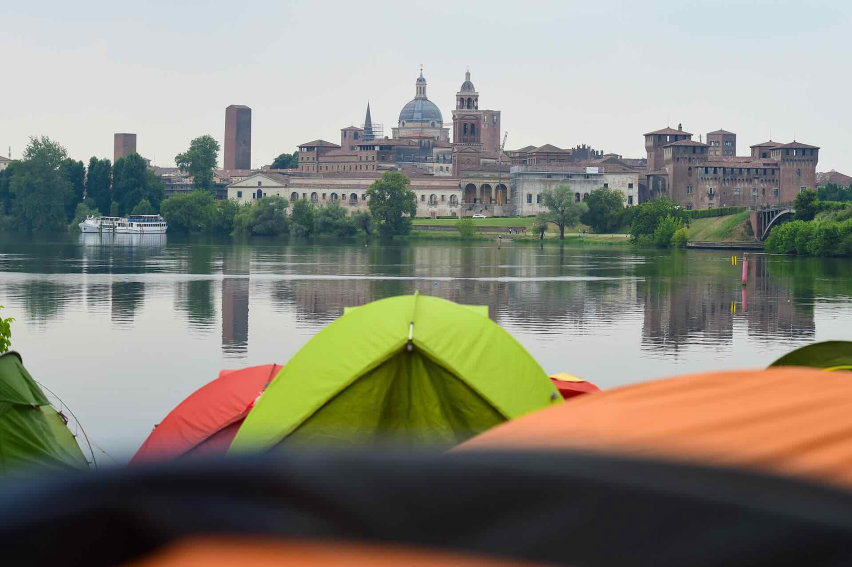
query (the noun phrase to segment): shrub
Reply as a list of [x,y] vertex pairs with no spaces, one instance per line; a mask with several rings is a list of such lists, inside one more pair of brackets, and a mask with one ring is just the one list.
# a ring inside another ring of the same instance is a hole
[[729,207],[723,207],[711,209],[698,209],[686,211],[686,216],[690,219],[708,218],[732,215],[745,211],[747,207],[738,207],[733,206]]
[[92,208],[84,202],[82,202],[77,205],[74,217],[69,224],[68,228],[70,232],[77,232],[80,230],[79,225],[82,222],[89,216],[100,216],[100,212],[96,208]]
[[456,223],[456,227],[459,233],[462,238],[469,239],[474,237],[476,233],[476,227],[473,219],[469,217],[459,219]]
[[143,198],[135,205],[131,211],[130,215],[152,215],[157,214],[155,210],[148,199]]
[[678,218],[668,215],[658,223],[653,233],[653,242],[656,247],[670,247],[675,233],[683,227],[682,221]]
[[[642,235],[654,235],[660,222],[667,217],[680,221],[681,225],[688,225],[688,218],[685,211],[676,203],[665,197],[662,197],[648,203],[634,207],[632,222],[630,231],[631,237],[635,242],[639,242]],[[679,225],[672,230],[665,244],[667,246],[672,235]]]
[[688,230],[686,227],[682,227],[675,231],[671,239],[670,245],[674,248],[686,248],[688,240]]
[[314,229],[316,234],[325,235],[333,235],[341,237],[347,237],[355,234],[356,228],[352,220],[348,217],[345,209],[337,203],[332,202],[316,209],[314,219]]
[[314,221],[315,209],[314,205],[305,199],[299,199],[293,205],[290,219],[291,227],[291,233],[296,236],[307,237],[313,233],[314,227]]

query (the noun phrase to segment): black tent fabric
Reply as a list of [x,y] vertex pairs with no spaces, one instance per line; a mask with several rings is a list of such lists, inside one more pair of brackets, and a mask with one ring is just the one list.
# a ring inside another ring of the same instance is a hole
[[447,455],[398,453],[349,454],[273,453],[262,459],[182,462],[3,485],[0,495],[0,545],[6,557],[24,558],[29,565],[114,565],[141,558],[164,545],[195,535],[262,535],[291,539],[399,544],[574,566],[753,566],[786,565],[831,566],[852,564],[852,493],[795,479],[721,468],[574,452],[539,452],[497,451]]

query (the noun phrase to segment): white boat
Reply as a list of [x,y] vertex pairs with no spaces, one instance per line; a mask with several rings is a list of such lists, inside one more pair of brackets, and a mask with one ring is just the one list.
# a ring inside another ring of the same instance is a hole
[[89,216],[78,225],[82,233],[118,232],[118,227],[126,225],[127,219],[120,217]]
[[137,215],[128,217],[103,217],[89,216],[78,225],[82,233],[103,233],[105,232],[119,234],[164,234],[167,230],[167,224],[161,215]]
[[124,233],[129,234],[164,234],[167,230],[167,224],[161,215],[138,215],[125,218],[125,223],[117,227],[116,232],[120,234]]

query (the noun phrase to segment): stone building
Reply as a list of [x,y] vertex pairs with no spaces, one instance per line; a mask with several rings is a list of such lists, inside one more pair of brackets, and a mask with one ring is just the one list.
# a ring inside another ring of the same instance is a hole
[[708,134],[707,140],[719,143],[709,144],[693,140],[691,135],[680,127],[676,130],[668,128],[645,134],[645,145],[648,156],[646,174],[649,199],[666,195],[690,209],[699,209],[726,206],[748,206],[755,207],[790,204],[802,190],[816,187],[816,167],[818,160],[818,147],[796,142],[785,144],[770,141],[751,146],[751,156],[736,156],[736,135],[722,130]]
[[226,108],[225,119],[224,164],[224,170],[246,170],[251,169],[251,108],[241,105],[231,105]]
[[415,98],[405,104],[399,115],[398,126],[392,129],[392,135],[394,139],[408,138],[425,136],[436,141],[449,142],[449,128],[444,128],[440,108],[427,98],[427,82],[421,70],[420,75],[416,81],[416,93]]
[[125,157],[137,152],[136,146],[137,142],[137,135],[134,133],[114,133],[114,153],[113,164],[120,158]]
[[0,156],[0,171],[4,170],[10,164],[12,160],[9,158],[2,156]]

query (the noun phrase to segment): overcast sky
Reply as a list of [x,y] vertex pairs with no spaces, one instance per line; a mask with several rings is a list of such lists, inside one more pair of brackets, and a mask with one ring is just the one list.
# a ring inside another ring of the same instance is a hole
[[819,170],[837,169],[852,174],[850,83],[852,2],[809,0],[751,1],[547,2],[455,1],[451,2],[223,1],[148,0],[144,2],[42,0],[38,2],[4,2],[0,12],[0,149],[18,158],[30,135],[46,135],[64,144],[73,158],[86,160],[93,155],[111,158],[113,132],[137,132],[139,152],[159,165],[171,166],[193,137],[208,133],[223,141],[225,106],[242,103],[253,108],[252,165],[258,167],[312,139],[339,141],[339,128],[361,123],[369,99],[374,122],[383,123],[388,136],[402,106],[414,96],[414,82],[423,63],[430,99],[440,107],[449,126],[454,99],[469,66],[480,97],[480,108],[501,110],[508,148],[549,143],[566,148],[582,143],[630,157],[644,157],[643,132],[680,123],[695,135],[722,128],[738,133],[738,154],[747,154],[749,145],[767,140],[804,142],[821,146]]

